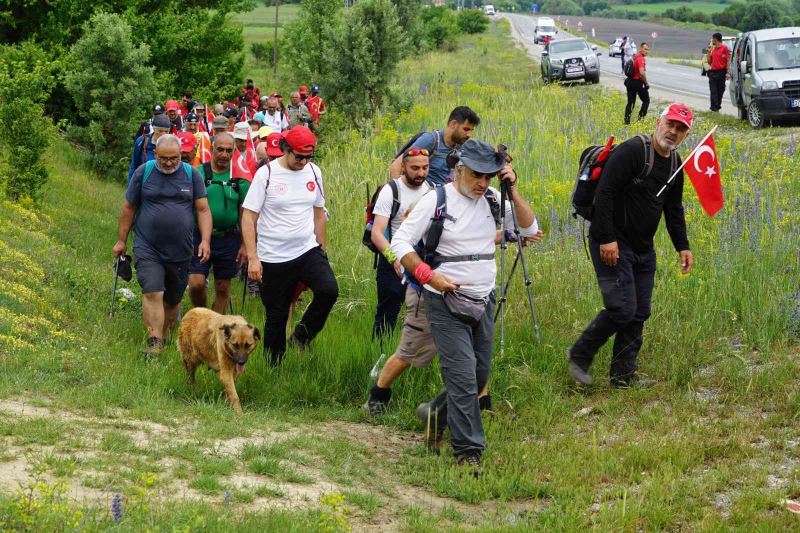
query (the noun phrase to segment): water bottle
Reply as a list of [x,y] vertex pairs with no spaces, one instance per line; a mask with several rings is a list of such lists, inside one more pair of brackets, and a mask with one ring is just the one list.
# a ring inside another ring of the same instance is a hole
[[370,372],[370,377],[373,381],[377,381],[378,378],[386,358],[386,353],[381,353],[381,354],[375,363]]

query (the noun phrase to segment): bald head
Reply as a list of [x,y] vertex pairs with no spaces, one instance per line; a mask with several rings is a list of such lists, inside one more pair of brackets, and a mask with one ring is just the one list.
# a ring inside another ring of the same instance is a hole
[[234,141],[232,134],[228,132],[220,132],[215,135],[211,146],[216,147],[218,143],[224,144],[226,146],[232,145]]
[[156,153],[162,152],[166,150],[170,150],[176,148],[180,152],[181,145],[178,137],[174,135],[170,134],[164,134],[157,139],[156,144]]

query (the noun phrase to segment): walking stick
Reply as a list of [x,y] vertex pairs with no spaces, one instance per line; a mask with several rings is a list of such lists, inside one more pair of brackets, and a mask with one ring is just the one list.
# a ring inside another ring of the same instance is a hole
[[111,295],[111,303],[110,308],[109,317],[113,317],[116,297],[116,293],[118,280],[118,274],[120,259],[121,256],[119,256],[115,259],[114,272],[114,278],[113,287]]
[[246,295],[248,286],[248,277],[247,270],[245,270],[245,274],[243,284],[242,299],[242,303],[241,310],[242,316],[244,316],[244,312],[246,299]]
[[[501,187],[500,211],[501,217],[501,241],[500,245],[501,251],[501,272],[500,276],[501,282],[506,279],[505,273],[506,263],[506,251],[507,247],[505,206],[506,198],[506,187]],[[505,339],[505,316],[504,311],[507,293],[507,284],[506,288],[502,291],[499,305],[497,311],[500,315],[500,353],[504,355]],[[497,317],[496,313],[495,322]]]

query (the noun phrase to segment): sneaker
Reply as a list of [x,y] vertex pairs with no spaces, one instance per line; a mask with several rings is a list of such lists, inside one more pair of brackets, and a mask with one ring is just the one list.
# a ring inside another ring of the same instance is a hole
[[593,384],[593,380],[590,374],[573,361],[571,354],[571,348],[568,348],[566,353],[569,367],[569,374],[576,384],[583,386],[590,386]]
[[161,338],[152,336],[147,339],[147,347],[140,352],[146,359],[151,359],[160,356],[164,349],[164,340]]
[[481,455],[475,451],[468,451],[456,456],[458,466],[463,466],[469,468],[473,477],[478,478],[480,474]]
[[416,414],[422,423],[424,430],[424,438],[427,449],[437,454],[440,452],[443,438],[443,428],[438,427],[436,413],[431,410],[430,402],[426,402],[420,404],[416,410]]
[[629,379],[618,379],[612,378],[610,381],[611,387],[619,389],[643,389],[650,388],[656,384],[656,380],[643,378],[637,374],[633,374]]
[[370,398],[362,406],[367,415],[374,419],[378,419],[384,415],[388,407],[388,403]]

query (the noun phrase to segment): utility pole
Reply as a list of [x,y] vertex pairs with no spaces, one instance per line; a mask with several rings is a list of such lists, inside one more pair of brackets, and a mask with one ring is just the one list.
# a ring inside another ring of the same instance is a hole
[[274,29],[273,52],[273,77],[277,79],[278,55],[278,36],[279,16],[279,12],[280,0],[275,0],[275,25]]

